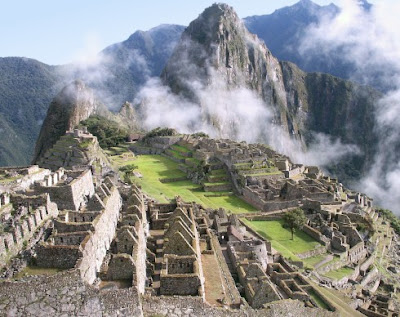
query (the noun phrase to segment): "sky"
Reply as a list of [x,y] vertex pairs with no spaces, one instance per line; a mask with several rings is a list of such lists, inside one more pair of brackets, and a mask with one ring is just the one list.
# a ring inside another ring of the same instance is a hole
[[[164,23],[173,24],[187,25],[193,20],[207,7],[217,1],[213,0],[197,0],[193,1],[181,0],[148,0],[144,1],[126,0],[107,1],[103,0],[12,0],[0,0],[1,7],[0,18],[0,57],[17,56],[33,58],[51,65],[63,64],[78,60],[97,53],[107,46],[126,39],[137,30],[146,30]],[[260,15],[272,13],[276,9],[294,4],[299,0],[232,0],[225,2],[234,7],[241,18],[253,15]],[[315,4],[326,5],[332,2],[338,4],[343,0],[314,0]]]

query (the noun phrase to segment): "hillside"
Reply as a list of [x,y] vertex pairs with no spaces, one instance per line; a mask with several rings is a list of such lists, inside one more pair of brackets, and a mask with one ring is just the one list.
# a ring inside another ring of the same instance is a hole
[[50,103],[55,94],[61,87],[62,78],[57,71],[57,67],[47,65],[31,59],[14,57],[8,58],[0,58],[0,73],[2,74],[0,78],[0,117],[2,122],[1,127],[5,131],[0,140],[0,165],[24,165],[28,163],[33,152],[33,147]]

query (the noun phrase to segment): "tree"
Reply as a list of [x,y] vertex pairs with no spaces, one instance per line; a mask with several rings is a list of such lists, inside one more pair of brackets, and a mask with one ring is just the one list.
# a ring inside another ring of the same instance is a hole
[[283,219],[286,225],[290,228],[291,232],[291,238],[293,241],[294,237],[294,233],[296,229],[301,229],[304,225],[306,223],[307,219],[304,214],[304,211],[300,208],[296,208],[296,209],[289,211],[283,215],[282,219]]

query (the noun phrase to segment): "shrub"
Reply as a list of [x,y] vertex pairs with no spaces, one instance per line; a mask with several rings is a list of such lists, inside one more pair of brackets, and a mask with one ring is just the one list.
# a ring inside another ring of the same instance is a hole
[[81,124],[87,127],[89,132],[97,137],[99,143],[102,148],[107,148],[117,146],[118,144],[126,141],[128,137],[129,133],[127,130],[121,127],[115,122],[104,117],[96,115],[91,116],[86,120],[82,121]]

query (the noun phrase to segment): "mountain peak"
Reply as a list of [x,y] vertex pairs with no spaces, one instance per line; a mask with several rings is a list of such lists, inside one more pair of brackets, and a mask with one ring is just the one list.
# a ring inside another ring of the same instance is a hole
[[41,129],[35,148],[34,162],[38,161],[40,157],[44,155],[47,150],[52,147],[65,132],[72,129],[81,121],[87,119],[90,115],[96,111],[98,107],[98,103],[95,98],[93,92],[80,80],[75,80],[63,88],[59,94],[55,97],[51,103]]

